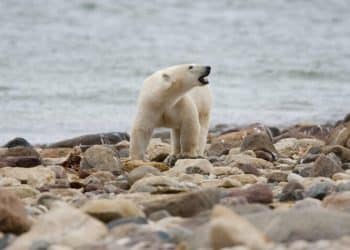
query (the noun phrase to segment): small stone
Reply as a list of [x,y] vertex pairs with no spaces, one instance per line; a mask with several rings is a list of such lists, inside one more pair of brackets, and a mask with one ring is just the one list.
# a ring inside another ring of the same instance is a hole
[[231,179],[236,180],[240,182],[240,183],[244,185],[247,184],[253,184],[258,182],[258,178],[254,175],[250,174],[241,174],[237,175],[232,175],[228,177]]
[[317,199],[308,197],[307,198],[300,200],[296,201],[296,202],[293,208],[298,209],[313,208],[317,208],[321,207],[321,201]]
[[147,175],[154,175],[156,176],[161,174],[160,170],[154,167],[145,165],[146,166],[141,166],[132,170],[128,175],[128,181],[130,186],[134,184],[137,180],[141,179]]
[[91,200],[86,203],[81,209],[81,210],[90,215],[106,223],[116,219],[134,217],[143,217],[144,215],[142,211],[138,208],[136,204],[129,200],[119,198],[111,200],[105,199]]
[[23,204],[20,200],[14,193],[2,188],[0,188],[0,232],[7,233],[20,234],[25,232],[30,229],[31,223],[27,217],[25,209]]
[[328,177],[332,177],[333,174],[344,171],[341,167],[341,165],[333,159],[331,157],[323,155],[320,155],[315,162],[310,174],[312,174],[309,176],[315,177],[319,176]]
[[80,163],[80,167],[83,169],[90,169],[92,168],[98,170],[110,171],[117,175],[121,174],[122,170],[122,164],[119,159],[119,157],[115,154],[113,150],[105,146],[99,145],[95,145],[86,150],[84,154],[83,153],[83,158]]
[[169,217],[172,215],[169,212],[163,209],[152,213],[148,216],[149,219],[153,221],[158,221],[167,217]]
[[131,187],[130,192],[147,192],[156,194],[157,193],[175,193],[187,191],[196,188],[196,184],[189,183],[179,182],[172,178],[165,176],[150,176],[137,180]]
[[230,152],[226,159],[226,161],[227,163],[245,165],[249,165],[253,166],[258,169],[262,168],[263,169],[271,169],[273,168],[273,164],[272,163],[262,159],[251,156],[245,153],[237,154],[232,153]]
[[0,168],[0,177],[9,177],[14,178],[20,181],[21,183],[30,185],[34,187],[40,187],[44,185],[45,184],[54,184],[55,182],[55,173],[50,169],[46,167],[40,166],[36,166],[38,167],[28,168],[12,167],[8,167]]
[[259,171],[255,166],[248,164],[237,164],[237,167],[241,170],[246,174],[252,174],[258,176],[260,176],[261,175]]
[[304,187],[298,182],[289,182],[283,189],[281,194],[280,195],[279,200],[282,201],[293,201],[303,199],[304,195]]
[[22,184],[23,185],[15,186],[11,186],[5,187],[3,188],[14,193],[18,198],[23,199],[28,198],[32,198],[36,197],[39,193],[39,191],[28,185]]
[[286,182],[288,177],[288,174],[284,172],[278,171],[274,171],[268,175],[268,182]]
[[169,168],[166,164],[159,162],[147,162],[140,160],[127,160],[123,161],[123,170],[127,172],[129,172],[138,167],[148,165],[146,166],[151,166],[160,170],[161,171],[165,171],[169,170]]
[[270,137],[265,133],[254,133],[245,137],[241,145],[241,152],[243,152],[247,150],[253,150],[254,152],[258,151],[262,151],[268,153],[273,156],[274,159],[277,155],[277,151],[274,146]]
[[266,236],[252,224],[244,218],[238,215],[231,210],[222,206],[217,205],[219,206],[215,206],[212,212],[212,218],[210,222],[209,237],[210,237],[211,247],[214,249],[221,249],[227,247],[239,245],[245,245],[251,248],[261,248],[266,245],[268,241]]
[[178,160],[177,160],[174,167],[167,172],[171,175],[174,174],[186,173],[189,174],[197,174],[208,175],[212,174],[214,170],[212,165],[208,160],[204,159],[180,159]]
[[339,183],[338,181],[336,188],[336,192],[339,192],[350,191],[350,181],[340,181]]
[[146,154],[147,154],[149,160],[152,161],[159,162],[163,162],[167,156],[171,153],[171,148],[170,144],[162,142],[160,139],[152,139],[149,144]]
[[313,182],[310,187],[306,189],[305,193],[306,197],[316,198],[321,200],[325,197],[331,193],[335,191],[336,187],[334,183],[330,180],[329,181],[325,180],[317,180]]
[[222,193],[219,189],[202,189],[202,190],[170,195],[162,195],[156,199],[151,199],[144,201],[140,204],[144,208],[143,211],[148,215],[156,211],[162,210],[166,210],[173,216],[190,217],[201,212],[212,208],[215,204],[219,203]]
[[346,191],[346,192],[337,193],[329,195],[322,201],[322,206],[329,209],[333,209],[344,212],[350,213],[350,191]]
[[240,188],[234,189],[227,195],[230,197],[244,197],[250,203],[261,203],[266,204],[271,203],[273,198],[273,194],[272,191],[268,185],[264,184],[256,184],[246,188]]

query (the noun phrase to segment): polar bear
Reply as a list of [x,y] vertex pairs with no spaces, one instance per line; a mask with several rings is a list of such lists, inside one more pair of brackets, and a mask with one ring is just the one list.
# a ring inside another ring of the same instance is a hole
[[144,160],[145,151],[148,145],[154,129],[158,127],[164,127],[171,128],[172,154],[177,155],[179,154],[190,157],[202,156],[206,145],[210,116],[212,105],[212,95],[208,85],[209,82],[207,78],[210,72],[210,66],[206,66],[194,64],[184,64],[170,67],[157,71],[145,79],[139,94],[137,112],[131,131],[130,154],[131,159]]

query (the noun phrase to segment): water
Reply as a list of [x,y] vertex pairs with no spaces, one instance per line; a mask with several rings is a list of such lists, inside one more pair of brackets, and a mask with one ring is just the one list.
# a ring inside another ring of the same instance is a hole
[[340,119],[349,111],[350,101],[350,1],[313,0],[303,1],[275,0],[193,1],[177,0],[165,1],[157,0],[147,1],[139,0],[127,1],[105,0],[101,1],[71,0],[48,1],[44,0],[0,0],[0,144],[16,136],[22,136],[33,142],[49,142],[86,133],[113,131],[126,131],[130,129],[139,87],[145,77],[156,70],[170,65],[191,62],[210,64],[213,69],[210,79],[215,99],[212,121],[212,125],[219,123],[230,123],[241,125],[259,121],[269,125],[286,125],[298,122],[324,122]]

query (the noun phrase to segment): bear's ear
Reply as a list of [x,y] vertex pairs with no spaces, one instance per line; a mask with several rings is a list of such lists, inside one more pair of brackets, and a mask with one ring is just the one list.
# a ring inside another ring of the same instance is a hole
[[170,76],[168,74],[164,73],[163,72],[162,77],[165,81],[170,81]]

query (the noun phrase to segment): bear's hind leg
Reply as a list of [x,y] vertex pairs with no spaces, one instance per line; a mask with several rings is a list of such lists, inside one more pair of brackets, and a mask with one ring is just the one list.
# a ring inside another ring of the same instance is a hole
[[180,154],[181,150],[180,137],[180,129],[176,128],[175,128],[171,130],[171,135],[172,151],[172,155],[175,155]]
[[130,141],[130,156],[132,160],[144,160],[144,156],[151,137],[152,135],[153,129],[149,128],[148,129],[140,128],[134,128],[132,131]]

